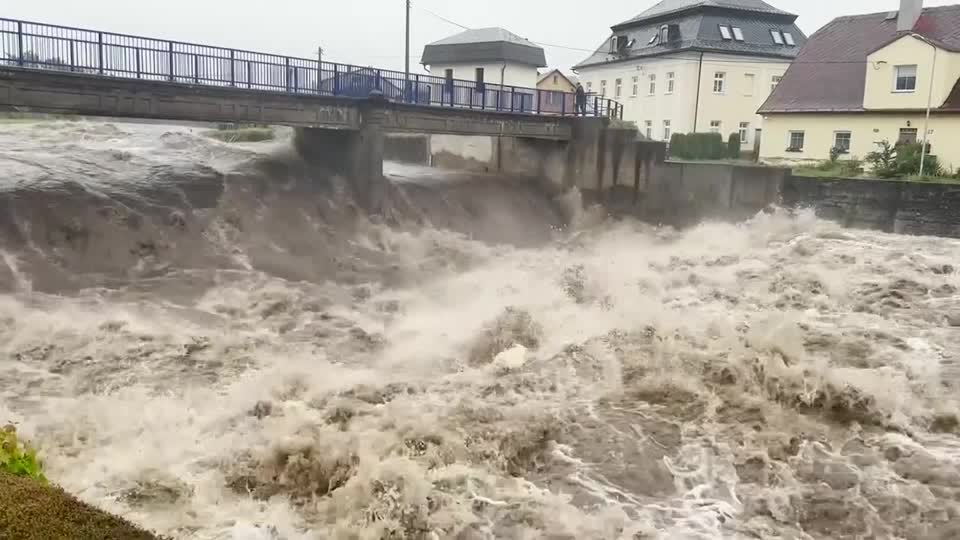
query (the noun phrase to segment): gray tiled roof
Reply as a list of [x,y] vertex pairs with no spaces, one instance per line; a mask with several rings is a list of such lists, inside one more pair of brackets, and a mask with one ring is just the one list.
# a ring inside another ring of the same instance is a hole
[[761,0],[662,0],[650,8],[633,18],[614,26],[621,27],[672,14],[696,8],[706,8],[710,7],[782,15],[792,15],[787,12],[778,9]]
[[[775,59],[792,60],[799,52],[806,40],[805,34],[793,23],[794,16],[787,17],[756,12],[704,10],[682,12],[666,20],[653,20],[619,30],[615,35],[626,36],[634,45],[622,53],[610,53],[610,39],[606,40],[593,54],[573,68],[578,69],[588,66],[687,51],[700,51],[769,57]],[[657,36],[663,24],[678,24],[680,32],[680,41],[668,44],[650,43],[652,37]],[[769,32],[773,29],[788,32],[794,37],[796,46],[777,45]],[[740,28],[744,36],[744,41],[722,39],[720,24]]]
[[[837,18],[816,32],[809,40],[772,94],[759,110],[761,114],[779,112],[846,112],[863,110],[867,55],[897,39],[897,18],[889,18],[889,11],[871,14]],[[949,50],[960,51],[960,5],[926,8],[912,30]],[[941,107],[947,110],[960,109],[960,84]]]
[[471,29],[427,45],[424,49],[421,64],[443,64],[473,62],[493,62],[508,61],[540,67],[546,67],[546,60],[544,50],[532,42],[502,28],[494,27],[490,28]]

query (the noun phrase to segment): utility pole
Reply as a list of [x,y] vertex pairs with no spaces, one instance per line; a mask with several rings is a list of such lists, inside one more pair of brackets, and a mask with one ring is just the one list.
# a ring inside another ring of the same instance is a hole
[[404,101],[410,101],[410,86],[409,82],[410,72],[410,22],[411,0],[405,0],[406,8],[406,22],[405,45],[405,71],[404,94]]

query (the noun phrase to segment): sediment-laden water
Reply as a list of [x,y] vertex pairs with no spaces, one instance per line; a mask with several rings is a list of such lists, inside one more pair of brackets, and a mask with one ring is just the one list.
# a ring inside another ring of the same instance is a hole
[[386,216],[371,220],[355,207],[349,186],[291,155],[289,141],[227,146],[181,127],[51,122],[0,126],[0,422],[10,420],[41,449],[50,478],[81,498],[176,539],[616,539],[808,538],[947,539],[960,537],[960,274],[960,241],[842,229],[804,212],[771,211],[743,224],[706,224],[681,232],[606,219],[597,211],[579,211],[575,194],[553,201],[518,179],[478,177],[393,165]]

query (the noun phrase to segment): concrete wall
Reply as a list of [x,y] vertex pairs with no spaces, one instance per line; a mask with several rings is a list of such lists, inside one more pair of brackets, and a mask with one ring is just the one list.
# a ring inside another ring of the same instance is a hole
[[960,238],[960,189],[958,185],[847,179],[828,180],[824,179],[790,176],[784,185],[783,200],[785,205],[797,207],[813,207],[821,218],[837,221],[845,226],[872,229],[904,234],[931,235]]

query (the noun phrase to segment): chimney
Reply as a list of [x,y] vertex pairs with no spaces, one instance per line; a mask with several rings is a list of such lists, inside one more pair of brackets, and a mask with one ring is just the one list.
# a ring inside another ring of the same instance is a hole
[[900,0],[900,7],[898,15],[897,32],[907,32],[912,30],[921,15],[923,7],[923,0]]

